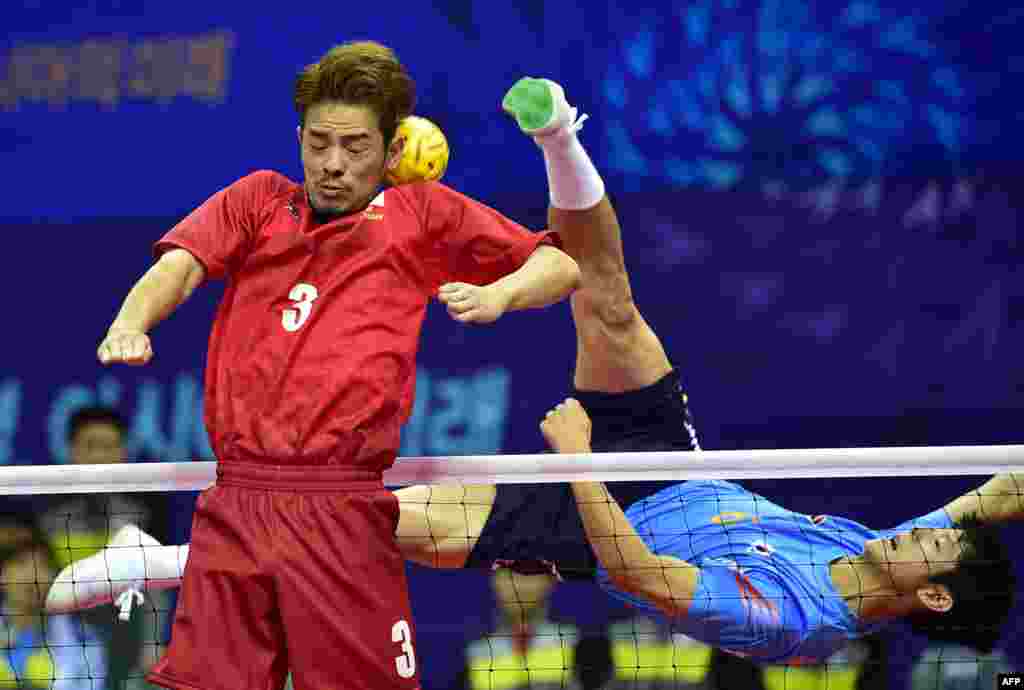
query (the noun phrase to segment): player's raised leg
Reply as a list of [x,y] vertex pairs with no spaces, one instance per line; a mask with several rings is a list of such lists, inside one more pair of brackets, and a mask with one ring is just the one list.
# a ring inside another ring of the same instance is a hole
[[[56,577],[47,594],[46,609],[49,613],[65,613],[123,601],[125,616],[139,600],[130,597],[132,592],[145,592],[179,587],[189,554],[189,544],[165,546],[131,523],[118,531],[100,552],[69,564]],[[404,559],[429,567],[444,568],[462,568],[472,550],[491,512],[495,495],[495,485],[415,485],[394,491],[400,506],[400,516],[396,539]]]
[[577,136],[585,116],[576,120],[576,109],[567,104],[562,87],[548,79],[523,78],[510,89],[503,100],[503,108],[516,119],[522,131],[533,138],[543,151],[550,187],[549,227],[559,233],[565,250],[580,266],[582,287],[574,293],[571,302],[578,338],[577,359],[574,385],[578,389],[615,393],[635,390],[655,383],[671,371],[672,367],[661,343],[639,312],[633,298],[624,258],[620,226],[599,174]]
[[120,529],[100,552],[69,564],[56,577],[48,592],[45,605],[48,613],[65,613],[116,602],[121,606],[122,616],[127,616],[132,606],[139,601],[130,593],[179,587],[188,557],[189,546],[164,546],[134,525],[130,524]]
[[400,515],[396,539],[404,559],[429,567],[442,568],[460,568],[464,566],[488,519],[495,499],[496,487],[492,485],[414,485],[394,491],[399,501]]

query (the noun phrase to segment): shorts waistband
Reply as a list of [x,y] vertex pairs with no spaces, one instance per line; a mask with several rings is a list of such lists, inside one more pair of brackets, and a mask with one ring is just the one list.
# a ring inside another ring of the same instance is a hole
[[582,391],[572,386],[571,396],[577,399],[590,415],[617,415],[660,406],[666,400],[682,402],[682,388],[680,375],[677,369],[673,369],[659,380],[648,386],[638,389],[621,393],[611,393],[596,391]]
[[334,466],[308,465],[261,465],[232,462],[224,463],[220,461],[217,465],[217,485],[272,490],[319,492],[346,490],[351,491],[383,489],[382,473],[376,471]]

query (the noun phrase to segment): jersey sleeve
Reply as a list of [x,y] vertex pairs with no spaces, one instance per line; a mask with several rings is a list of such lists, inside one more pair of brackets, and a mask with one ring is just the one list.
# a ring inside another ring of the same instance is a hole
[[733,565],[704,563],[700,570],[700,579],[691,604],[687,611],[688,627],[700,629],[703,641],[732,650],[743,651],[753,656],[776,655],[786,646],[783,622],[786,590],[778,580],[778,575],[759,569],[752,573]]
[[422,184],[424,220],[428,234],[437,239],[433,245],[443,254],[437,263],[438,274],[435,279],[439,285],[448,282],[465,282],[480,285],[491,283],[518,269],[539,245],[557,245],[557,237],[549,232],[532,232],[493,209],[439,183]]
[[925,515],[914,518],[892,528],[879,531],[879,535],[883,538],[897,534],[907,532],[915,528],[949,528],[954,527],[954,523],[950,519],[944,508],[940,508]]
[[227,277],[241,264],[257,231],[257,221],[262,204],[272,193],[276,174],[269,171],[259,171],[244,177],[213,195],[181,221],[156,243],[154,250],[158,256],[174,248],[181,248],[189,252],[203,265],[208,279],[219,279]]

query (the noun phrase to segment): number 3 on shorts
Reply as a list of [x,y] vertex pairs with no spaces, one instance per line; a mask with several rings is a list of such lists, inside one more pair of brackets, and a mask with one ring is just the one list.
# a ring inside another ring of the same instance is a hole
[[282,325],[287,332],[295,332],[304,324],[310,315],[314,301],[318,296],[318,291],[315,286],[304,283],[297,283],[290,291],[288,297],[293,303],[293,307],[284,309],[282,315]]
[[411,639],[411,631],[408,623],[404,619],[396,622],[392,628],[392,641],[396,643],[400,643],[403,654],[395,658],[396,667],[398,674],[401,678],[410,678],[414,676],[416,671],[415,656]]

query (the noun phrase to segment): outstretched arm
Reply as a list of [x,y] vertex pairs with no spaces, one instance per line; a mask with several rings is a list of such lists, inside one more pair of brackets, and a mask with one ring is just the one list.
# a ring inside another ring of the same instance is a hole
[[438,296],[439,300],[446,305],[450,315],[456,320],[467,323],[491,323],[508,311],[545,307],[565,299],[579,285],[579,269],[574,260],[554,246],[543,245],[536,248],[520,268],[492,283],[481,286],[464,283],[449,283],[441,286]]
[[152,356],[152,349],[147,333],[185,301],[205,277],[205,270],[198,260],[188,251],[178,248],[167,252],[142,276],[129,293],[96,354],[102,364],[118,363],[145,364]]
[[608,572],[612,583],[623,591],[653,603],[667,616],[676,617],[686,613],[699,583],[699,569],[691,564],[676,558],[653,553],[641,539],[603,483],[577,483],[571,484],[586,534],[599,560]]
[[[572,487],[587,537],[614,585],[623,591],[651,602],[668,616],[675,617],[686,613],[699,584],[699,568],[677,558],[654,554],[639,536],[621,508],[602,483],[575,482]],[[569,399],[549,412],[541,425],[541,430],[553,450],[560,453],[590,453],[590,420],[578,401]]]
[[1024,519],[1024,474],[1016,473],[1003,473],[995,476],[978,488],[963,495],[947,504],[944,508],[951,521],[958,522],[966,516],[974,514],[982,523],[994,524]]
[[517,270],[493,283],[489,286],[501,295],[508,311],[512,311],[549,306],[565,299],[579,284],[579,269],[575,261],[556,247],[548,245],[538,246],[524,264]]

